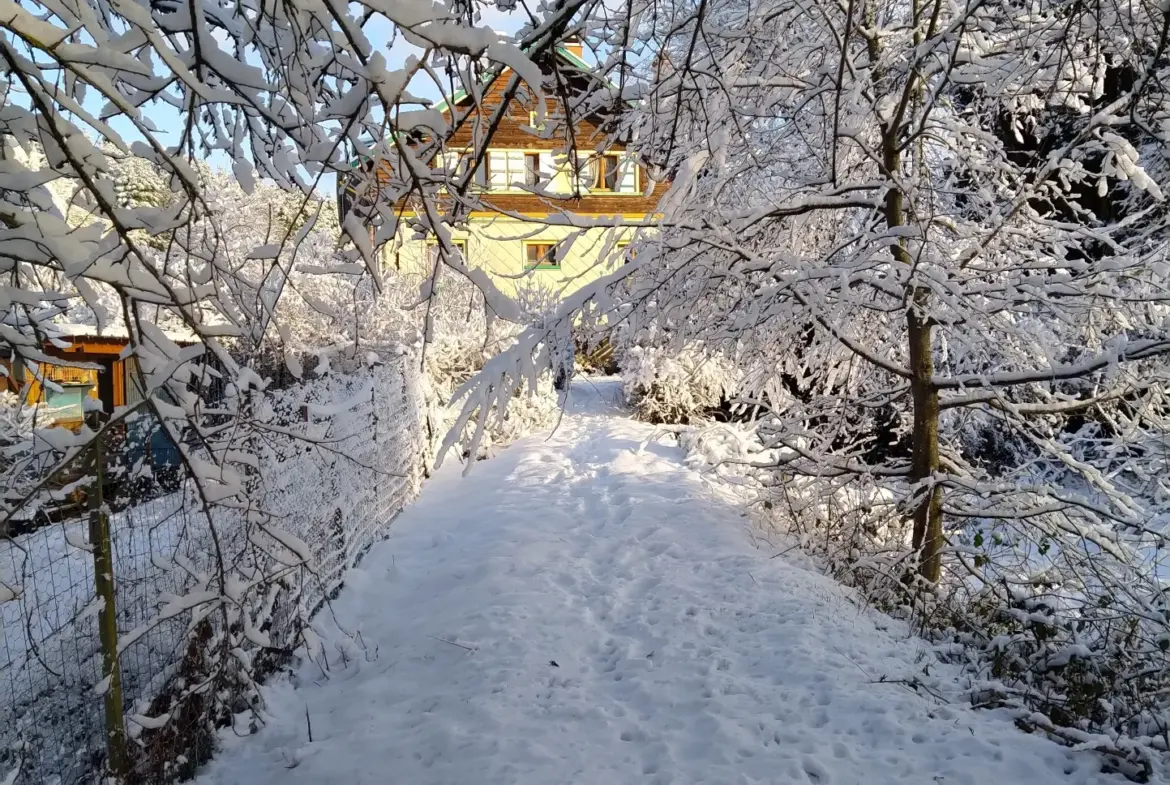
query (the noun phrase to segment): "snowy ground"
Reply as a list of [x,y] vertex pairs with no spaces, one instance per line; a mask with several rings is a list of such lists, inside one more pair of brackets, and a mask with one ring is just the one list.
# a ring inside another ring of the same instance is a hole
[[268,724],[256,737],[225,736],[225,750],[205,769],[199,783],[482,785],[741,783],[1037,785],[1121,781],[1098,773],[1096,759],[1020,732],[998,714],[938,705],[901,685],[881,682],[923,672],[923,648],[882,615],[856,609],[832,581],[755,547],[742,517],[682,464],[680,451],[654,442],[638,449],[654,429],[623,419],[604,402],[616,385],[575,386],[573,410],[551,437],[533,437],[476,466],[469,478],[444,470],[395,524],[391,540],[374,547],[334,605],[337,622],[358,636],[365,649],[333,630],[336,661],[328,678],[307,664],[298,675],[299,689],[284,681],[267,688]]

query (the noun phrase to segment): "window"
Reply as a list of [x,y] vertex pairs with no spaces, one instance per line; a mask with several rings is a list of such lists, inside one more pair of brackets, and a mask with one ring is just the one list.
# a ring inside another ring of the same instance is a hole
[[462,176],[466,171],[471,159],[471,152],[467,151],[448,151],[443,153],[441,163],[444,173],[445,180],[452,181]]
[[525,243],[525,263],[526,269],[559,269],[560,261],[557,257],[556,244],[547,242]]
[[510,190],[522,187],[525,184],[531,184],[529,179],[527,155],[521,151],[507,150],[497,150],[489,153],[490,163],[487,180],[492,190]]
[[502,151],[489,151],[486,157],[488,165],[488,179],[489,187],[494,190],[505,189],[509,187],[511,181],[508,176],[508,160],[507,153]]
[[581,182],[583,186],[595,191],[606,191],[616,193],[638,193],[638,181],[637,168],[633,160],[616,153],[608,153],[580,163]]
[[59,391],[45,385],[44,392],[46,413],[53,422],[83,422],[85,415],[85,399],[94,397],[95,388],[91,385],[85,384],[68,384],[59,386]]
[[542,131],[546,128],[546,123],[538,123],[536,110],[531,110],[528,115],[529,116],[528,125],[535,130]]
[[541,157],[539,153],[526,153],[524,156],[524,184],[530,186],[535,186],[539,184],[540,178],[540,173]]
[[[454,249],[458,251],[462,257],[462,261],[466,264],[468,261],[467,244],[467,240],[463,239],[455,239],[450,242]],[[440,247],[437,242],[433,241],[428,243],[428,259],[433,265],[440,257]]]
[[619,157],[615,155],[602,155],[598,161],[597,166],[597,175],[595,180],[594,187],[600,190],[615,191],[619,190],[620,180],[619,176],[620,166]]
[[[453,181],[463,176],[473,161],[476,153],[472,150],[458,152],[450,151],[444,153],[442,157],[442,166],[445,171],[445,178],[449,181]],[[472,179],[473,184],[481,188],[488,188],[490,181],[490,155],[485,153],[478,168],[474,172]]]
[[439,164],[445,172],[448,177],[453,177],[457,175],[462,168],[462,154],[458,152],[448,151],[442,154]]
[[630,250],[630,241],[623,241],[616,243],[615,247],[619,257],[621,258],[623,264],[627,264],[636,257],[636,250]]
[[474,175],[474,182],[476,186],[486,189],[490,186],[491,179],[490,155],[485,153]]

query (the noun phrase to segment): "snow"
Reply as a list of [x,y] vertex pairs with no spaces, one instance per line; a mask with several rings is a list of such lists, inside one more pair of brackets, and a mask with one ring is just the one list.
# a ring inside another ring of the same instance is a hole
[[[120,323],[106,325],[100,328],[94,325],[74,323],[61,323],[52,325],[54,329],[63,335],[78,338],[95,338],[128,339],[128,332],[124,324]],[[198,336],[188,329],[179,329],[169,328],[164,330],[156,327],[159,333],[172,341],[179,343],[193,343],[198,341]]]
[[854,605],[839,584],[780,556],[750,529],[738,509],[684,464],[682,451],[653,438],[655,429],[614,413],[618,382],[575,383],[566,415],[555,431],[521,441],[461,479],[455,465],[440,471],[394,525],[391,538],[374,547],[316,626],[334,654],[328,675],[307,662],[293,679],[266,686],[267,724],[255,737],[223,736],[224,748],[197,780],[204,785],[404,782],[413,785],[595,783],[961,783],[1121,783],[1099,772],[1098,758],[1019,732],[1003,714],[941,704],[898,681],[915,679],[940,686],[955,675],[926,655],[926,646],[884,615]]
[[[19,782],[88,783],[87,766],[102,744],[101,697],[111,684],[102,674],[97,617],[105,602],[93,594],[93,558],[87,538],[88,522],[83,518],[46,526],[10,539],[0,538],[0,750],[22,749],[25,775]],[[182,511],[182,494],[171,494],[109,515],[120,633],[126,626],[158,615],[156,603],[160,593],[182,591],[185,576],[164,554],[198,557],[208,547],[198,538],[196,522]],[[185,649],[176,645],[185,639],[188,619],[174,618],[151,625],[121,657],[121,683],[127,709],[157,693],[159,678]],[[17,597],[5,602],[3,586],[17,587]],[[0,758],[0,775],[13,758]]]

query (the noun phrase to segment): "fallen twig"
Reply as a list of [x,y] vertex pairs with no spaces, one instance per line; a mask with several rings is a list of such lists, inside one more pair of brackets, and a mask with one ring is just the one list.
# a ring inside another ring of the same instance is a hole
[[470,652],[475,650],[475,648],[464,645],[451,640],[432,635],[427,636],[441,642],[456,646]]

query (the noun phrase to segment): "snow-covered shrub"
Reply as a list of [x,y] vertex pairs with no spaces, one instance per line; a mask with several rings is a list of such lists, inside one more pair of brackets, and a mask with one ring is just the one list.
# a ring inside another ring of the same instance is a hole
[[[267,271],[283,294],[269,314],[255,314],[270,319],[270,328],[252,343],[239,346],[278,388],[323,377],[337,367],[364,367],[396,352],[400,344],[413,344],[424,376],[420,381],[431,440],[424,463],[431,464],[439,443],[454,419],[447,406],[456,389],[483,367],[484,360],[509,345],[523,329],[523,325],[489,319],[482,292],[464,276],[441,266],[437,280],[387,270],[380,291],[361,266],[353,263],[344,250],[335,206],[329,201],[289,192],[267,183],[256,183],[248,193],[228,174],[205,166],[206,201],[227,250],[242,256],[276,237],[295,232],[300,235],[295,256],[288,259],[287,273]],[[526,434],[551,426],[555,416],[557,396],[543,378],[532,395],[519,396],[490,424],[488,437],[480,446],[479,457]],[[114,165],[120,197],[133,204],[155,204],[165,200],[163,179],[149,163],[130,156],[117,159]],[[526,323],[538,323],[557,303],[544,288],[521,286],[516,298]],[[265,266],[253,261],[258,277],[265,274]],[[182,248],[170,248],[169,255],[182,256]]]
[[769,422],[767,417],[762,422],[701,424],[679,430],[679,444],[687,451],[686,464],[740,487],[746,494],[746,503],[760,526],[792,539],[807,553],[815,557],[824,570],[845,583],[863,587],[872,601],[888,611],[905,604],[906,590],[902,582],[911,552],[906,516],[898,509],[894,492],[878,478],[810,477],[784,471],[783,465],[812,444],[805,438],[794,439],[789,447],[769,446]]
[[7,391],[0,391],[0,473],[7,472],[17,455],[24,451],[33,431],[36,415],[36,407],[24,405],[19,396]]
[[[549,372],[540,376],[534,389],[518,392],[504,411],[498,413],[489,426],[484,431],[476,448],[476,459],[491,457],[497,450],[534,433],[551,428],[556,422],[561,410],[558,392],[555,388],[553,374]],[[473,427],[468,425],[463,432],[462,441],[470,447],[474,436]],[[447,406],[445,424],[449,426],[454,422],[454,412]]]
[[[512,345],[525,327],[488,318],[482,293],[462,276],[443,268],[436,283],[418,276],[399,274],[388,279],[387,309],[409,320],[421,359],[425,428],[428,434],[425,464],[431,469],[459,413],[451,404],[457,390],[483,368],[488,358]],[[559,412],[559,396],[553,385],[556,373],[552,365],[536,379],[536,384],[514,394],[486,420],[484,432],[475,448],[477,459],[490,456],[494,450],[553,425]],[[551,306],[546,294],[522,290],[519,298],[526,320],[537,324]],[[458,436],[463,458],[469,454],[476,425],[467,423]]]
[[737,391],[737,372],[724,357],[703,352],[698,346],[691,346],[677,352],[657,347],[630,346],[621,350],[619,362],[621,368],[625,395],[639,419],[652,423],[686,424],[704,417]]
[[[258,182],[249,194],[223,172],[208,168],[207,199],[227,244],[242,255],[276,235],[296,230],[302,234],[287,274],[274,278],[284,291],[271,314],[271,327],[252,349],[255,363],[280,387],[314,381],[338,367],[364,367],[396,352],[400,344],[413,344],[423,373],[420,383],[431,444],[421,461],[429,466],[434,459],[437,446],[454,420],[448,404],[458,387],[483,367],[484,360],[509,345],[524,327],[488,318],[482,292],[465,277],[442,266],[436,282],[420,276],[387,271],[380,292],[361,266],[350,262],[343,251],[336,211],[331,203],[301,196]],[[517,397],[491,424],[477,456],[553,424],[558,401],[550,381],[542,378],[533,394]],[[117,163],[121,181],[146,184],[127,188],[128,197],[150,201],[157,182],[139,159],[127,158]],[[521,287],[516,298],[527,323],[537,323],[556,304],[545,289]]]
[[1020,724],[1074,744],[1092,745],[1119,771],[1144,782],[1164,765],[1159,757],[1170,749],[1170,715],[1162,698],[1170,682],[1170,596],[1164,580],[1170,569],[1164,532],[1135,538],[1117,527],[1094,525],[1075,503],[1062,508],[1044,502],[1043,489],[1075,486],[1075,475],[1051,463],[1033,462],[1024,470],[964,468],[969,477],[980,471],[980,481],[1019,484],[1021,498],[1037,487],[1029,514],[972,517],[949,529],[941,581],[928,588],[913,580],[912,520],[899,500],[907,494],[901,481],[878,473],[826,473],[820,477],[784,469],[812,446],[805,440],[790,441],[790,447],[771,447],[767,420],[751,427],[721,424],[683,429],[678,435],[690,465],[749,491],[749,506],[758,524],[790,538],[826,570],[878,608],[910,622],[919,633],[935,643],[938,657],[961,666],[966,676],[955,692],[979,706],[1011,708]]
[[686,454],[684,461],[688,466],[700,471],[713,473],[722,479],[737,484],[747,477],[751,478],[753,465],[767,465],[774,457],[761,443],[754,427],[737,423],[714,423],[712,424],[677,428],[677,442]]

